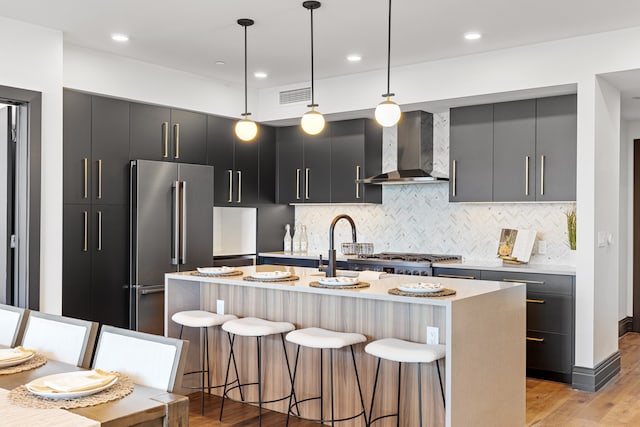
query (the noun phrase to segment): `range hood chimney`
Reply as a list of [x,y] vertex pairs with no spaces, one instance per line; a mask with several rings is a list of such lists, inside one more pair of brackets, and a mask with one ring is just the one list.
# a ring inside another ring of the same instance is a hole
[[449,179],[433,173],[433,162],[434,158],[433,145],[433,114],[422,111],[405,112],[397,126],[397,169],[393,171],[360,180],[362,183],[387,185],[394,184],[419,184],[445,182]]

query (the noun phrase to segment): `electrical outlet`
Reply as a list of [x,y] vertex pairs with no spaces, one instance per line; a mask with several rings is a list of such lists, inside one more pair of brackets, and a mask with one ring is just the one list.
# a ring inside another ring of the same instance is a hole
[[538,243],[538,254],[546,254],[547,252],[547,241],[545,240],[539,240]]
[[439,343],[439,328],[435,327],[428,326],[427,329],[427,337],[426,343],[432,345],[440,344]]
[[217,300],[217,306],[216,310],[217,314],[222,315],[224,315],[224,300]]

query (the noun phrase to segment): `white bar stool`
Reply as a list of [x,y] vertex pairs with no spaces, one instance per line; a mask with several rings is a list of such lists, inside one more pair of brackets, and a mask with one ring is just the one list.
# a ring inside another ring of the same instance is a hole
[[[287,322],[277,322],[251,317],[238,319],[232,320],[223,324],[222,329],[227,332],[230,344],[230,353],[227,366],[224,388],[219,420],[222,421],[223,412],[225,399],[237,400],[227,396],[231,390],[238,388],[240,392],[240,400],[244,403],[258,404],[259,410],[259,425],[261,425],[261,416],[263,404],[277,402],[289,398],[289,395],[267,401],[263,401],[262,392],[262,337],[271,335],[280,334],[287,369],[290,381],[292,381],[291,372],[284,339],[284,333],[294,330],[295,326],[291,323]],[[235,342],[236,336],[255,337],[257,344],[257,371],[258,377],[257,382],[247,383],[241,383],[236,367],[236,380],[230,383],[232,384],[237,381],[237,385],[228,388],[229,383],[228,380],[231,361],[233,360],[235,365],[235,359],[233,347]],[[251,385],[257,385],[258,389],[258,401],[245,401],[242,392],[242,388]]]
[[[420,426],[422,426],[422,396],[421,373],[421,364],[436,362],[437,371],[444,405],[445,401],[444,391],[439,364],[439,360],[445,357],[445,346],[440,344],[436,345],[431,345],[413,342],[392,338],[386,338],[369,343],[365,348],[365,352],[378,358],[371,403],[369,415],[369,421],[368,426],[381,419],[394,416],[397,417],[397,426],[400,426],[400,413],[401,373],[402,363],[418,363],[418,395],[420,418]],[[372,419],[375,395],[379,372],[381,359],[394,361],[399,363],[398,371],[397,410],[396,414],[388,414]]]
[[237,316],[229,314],[225,315],[221,315],[216,313],[201,310],[179,311],[172,315],[172,321],[180,325],[180,337],[181,339],[184,327],[200,328],[204,329],[204,347],[202,355],[202,369],[184,373],[184,375],[201,374],[201,383],[200,387],[184,387],[187,388],[193,388],[200,389],[201,393],[201,414],[204,415],[204,405],[205,373],[207,377],[207,387],[209,394],[212,388],[217,388],[223,385],[211,386],[210,370],[209,365],[209,351],[208,328],[221,325],[228,321],[237,319]]
[[[337,422],[350,420],[363,416],[366,425],[367,420],[363,397],[353,349],[353,345],[359,343],[366,342],[366,338],[363,334],[338,332],[319,328],[306,328],[290,332],[286,337],[287,341],[297,344],[297,350],[294,365],[294,371],[292,381],[292,385],[287,416],[287,427],[289,423],[289,417],[293,413],[292,409],[295,408],[297,413],[296,416],[303,419],[323,423],[330,421],[332,426]],[[350,348],[356,380],[358,388],[362,411],[352,416],[343,418],[336,419],[334,408],[333,352],[333,350],[347,347],[348,345]],[[320,349],[320,395],[300,400],[295,399],[294,386],[297,372],[300,349],[301,346],[312,348]],[[322,381],[323,383],[323,364],[322,351],[328,348],[330,359],[330,383],[331,419],[324,419],[323,410],[323,402],[324,404]],[[305,418],[300,416],[299,404],[308,401],[320,399],[320,419]]]

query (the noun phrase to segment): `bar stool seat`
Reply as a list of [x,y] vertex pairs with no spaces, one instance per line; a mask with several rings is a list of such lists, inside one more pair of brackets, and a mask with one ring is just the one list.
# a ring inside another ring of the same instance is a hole
[[[441,393],[444,406],[445,400],[444,391],[440,369],[439,360],[445,357],[446,353],[446,346],[439,344],[433,345],[414,342],[393,338],[386,338],[371,342],[365,348],[365,352],[378,358],[374,382],[371,402],[367,426],[371,426],[375,422],[388,417],[397,417],[397,425],[400,425],[400,398],[402,389],[401,384],[401,371],[403,363],[416,363],[418,367],[418,389],[419,425],[422,426],[422,379],[421,368],[422,364],[431,363],[435,362],[437,370]],[[397,413],[385,414],[373,419],[373,413],[376,391],[380,368],[380,363],[382,359],[398,362]]]
[[[222,315],[217,313],[200,310],[189,310],[174,313],[170,319],[181,326],[180,335],[181,339],[184,327],[200,328],[204,328],[204,347],[202,353],[202,365],[200,370],[192,371],[184,373],[184,375],[201,374],[201,383],[200,387],[186,387],[184,388],[198,389],[202,392],[201,401],[201,414],[204,414],[204,390],[206,388],[210,394],[212,388],[219,388],[223,385],[215,386],[211,385],[209,358],[208,328],[221,325],[228,321],[237,319],[237,316],[230,314]],[[205,375],[206,375],[207,387],[205,387]]]
[[[289,417],[293,414],[302,419],[324,423],[330,422],[332,426],[337,422],[351,420],[363,416],[365,424],[367,423],[366,412],[353,349],[353,345],[366,342],[366,337],[358,333],[339,332],[315,327],[294,330],[286,335],[286,340],[297,345],[297,349],[294,367],[287,419],[287,426],[289,422]],[[358,389],[362,410],[354,415],[341,418],[336,417],[334,406],[333,352],[333,350],[346,347],[350,348],[354,371]],[[319,371],[320,395],[303,399],[297,400],[295,393],[295,382],[297,374],[300,351],[300,347],[320,349],[320,367]],[[322,351],[325,349],[329,350],[330,362],[330,388],[331,418],[325,419],[323,413],[323,364]],[[320,419],[305,418],[300,415],[299,404],[314,400],[320,400]],[[292,412],[295,407],[296,413]]]
[[[291,395],[287,395],[269,400],[264,400],[262,390],[262,338],[267,336],[279,334],[284,354],[286,367],[290,383],[292,380],[292,376],[285,344],[284,333],[295,330],[295,326],[291,323],[287,322],[278,322],[252,317],[247,317],[228,321],[222,325],[222,329],[227,332],[230,345],[230,352],[226,370],[225,381],[220,411],[219,420],[222,421],[224,405],[226,399],[239,400],[229,397],[229,392],[235,389],[239,389],[240,401],[246,403],[257,404],[259,409],[258,420],[258,425],[261,426],[262,416],[262,406],[266,403],[272,403],[289,399]],[[229,374],[231,361],[233,360],[235,365],[234,343],[237,336],[249,337],[256,338],[257,362],[257,381],[245,383],[241,383],[237,368],[236,369],[236,380],[229,382]],[[258,390],[258,401],[246,401],[243,394],[243,388],[247,386],[257,386]],[[237,384],[232,387],[228,386],[233,383]]]

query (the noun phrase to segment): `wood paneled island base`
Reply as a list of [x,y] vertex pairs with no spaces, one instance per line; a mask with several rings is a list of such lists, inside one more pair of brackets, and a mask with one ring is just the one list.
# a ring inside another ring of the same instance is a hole
[[[216,311],[217,300],[224,300],[226,313],[294,323],[298,328],[319,327],[338,331],[363,333],[370,340],[392,337],[419,342],[425,342],[427,326],[439,327],[440,343],[445,344],[447,351],[444,366],[446,411],[443,407],[435,366],[424,366],[422,382],[426,398],[423,417],[426,426],[513,426],[525,424],[525,288],[522,284],[438,278],[440,284],[456,291],[456,295],[443,298],[406,297],[389,295],[387,290],[418,280],[410,276],[391,276],[371,281],[371,287],[357,290],[338,290],[309,287],[308,283],[321,277],[315,269],[287,267],[301,279],[295,282],[269,283],[243,281],[242,276],[204,278],[185,272],[165,275],[165,335],[177,336],[180,328],[169,320],[176,311],[195,309]],[[279,336],[263,339],[264,395],[266,400],[288,394],[290,386]],[[358,412],[360,405],[348,349],[336,351],[334,360],[336,403],[336,415],[342,417]],[[319,390],[319,352],[302,349],[296,391],[298,400],[317,395]],[[402,385],[404,392],[401,404],[402,426],[418,425],[417,365],[403,365]],[[375,413],[395,412],[397,396],[397,364],[383,361]],[[229,346],[226,335],[217,328],[210,337],[212,378],[215,385],[224,383]],[[255,339],[236,340],[235,348],[243,383],[256,379]],[[357,363],[366,404],[370,402],[376,359],[364,352],[364,345],[355,346]],[[187,372],[199,364],[201,336],[196,332],[184,338],[191,340]],[[258,271],[283,270],[281,266],[240,267],[245,275]],[[319,414],[317,403],[304,404],[305,416],[318,418]],[[287,403],[279,402],[267,406],[275,411],[286,412]],[[244,399],[255,400],[258,391],[248,389]],[[292,366],[295,347],[287,343],[289,359]],[[377,426],[395,425],[395,419],[386,419]],[[360,419],[340,425],[365,425]],[[324,378],[325,396],[328,396],[329,380]],[[185,385],[193,385],[195,379],[185,378]],[[328,397],[325,401],[325,414],[330,411]],[[435,278],[420,278],[431,282]]]

